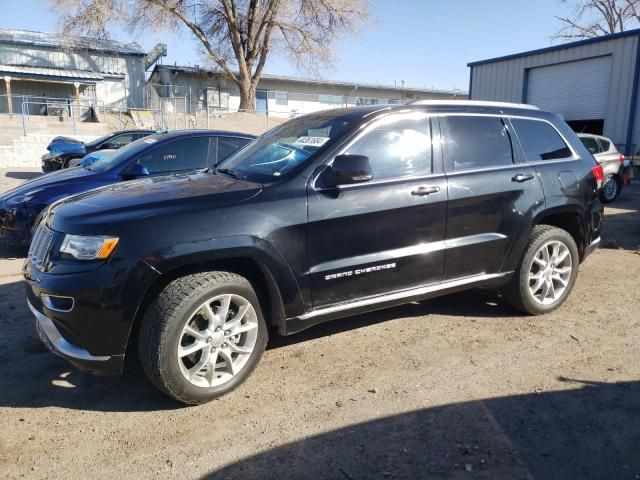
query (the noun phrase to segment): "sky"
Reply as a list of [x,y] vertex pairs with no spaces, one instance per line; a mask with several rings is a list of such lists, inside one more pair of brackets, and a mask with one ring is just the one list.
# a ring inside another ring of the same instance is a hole
[[[321,78],[325,80],[339,80],[366,83],[393,84],[405,80],[408,87],[467,90],[469,79],[468,62],[545,47],[552,44],[551,37],[560,25],[555,16],[568,16],[571,6],[558,0],[471,0],[449,1],[417,0],[371,0],[373,19],[355,36],[339,39],[334,46],[340,58],[332,68],[323,72]],[[0,28],[15,28],[51,32],[60,31],[60,26],[56,12],[50,9],[46,0],[1,0]],[[137,32],[132,33],[114,26],[112,38],[120,40],[135,40],[149,51],[159,40],[168,44],[168,55],[162,63],[184,65],[204,64],[196,41],[188,32],[171,32],[160,35]],[[307,72],[298,70],[280,53],[270,57],[264,72],[277,75],[308,76]]]

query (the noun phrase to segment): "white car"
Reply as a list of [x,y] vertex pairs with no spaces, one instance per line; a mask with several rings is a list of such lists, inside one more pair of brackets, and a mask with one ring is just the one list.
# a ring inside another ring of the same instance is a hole
[[629,162],[618,150],[612,140],[604,136],[580,133],[578,136],[584,145],[592,154],[596,160],[603,168],[604,177],[600,191],[600,198],[603,203],[609,203],[615,200],[622,190],[623,184],[623,176],[624,168],[629,166]]

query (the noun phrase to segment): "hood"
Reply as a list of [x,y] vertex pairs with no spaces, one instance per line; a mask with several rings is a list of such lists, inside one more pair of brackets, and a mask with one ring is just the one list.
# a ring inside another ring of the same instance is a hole
[[134,221],[157,215],[172,215],[223,206],[242,202],[260,193],[262,185],[204,172],[196,172],[153,177],[114,184],[62,199],[51,206],[45,221],[53,230],[72,233],[102,233],[98,231],[115,223]]
[[62,153],[80,153],[85,152],[86,148],[84,142],[79,140],[67,137],[58,136],[51,141],[47,147],[47,150],[53,154]]
[[100,150],[90,153],[83,157],[78,165],[82,167],[88,166],[94,163],[105,156],[115,151],[114,149],[103,149],[105,150]]
[[95,175],[95,172],[82,168],[70,168],[43,175],[27,181],[15,188],[0,195],[0,200],[5,200],[18,195],[28,195],[41,190],[55,186],[60,186],[86,182],[88,176]]

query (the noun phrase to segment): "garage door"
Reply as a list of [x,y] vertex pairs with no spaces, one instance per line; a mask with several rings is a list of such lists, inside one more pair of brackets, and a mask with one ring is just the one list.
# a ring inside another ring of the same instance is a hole
[[545,110],[563,114],[566,120],[580,120],[601,119],[605,117],[609,89],[611,66],[611,55],[584,60],[530,69],[528,74],[527,97],[527,103],[535,105]]

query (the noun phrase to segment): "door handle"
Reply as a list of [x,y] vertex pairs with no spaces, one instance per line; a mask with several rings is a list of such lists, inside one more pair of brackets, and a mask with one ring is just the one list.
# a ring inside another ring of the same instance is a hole
[[420,186],[415,190],[411,191],[411,195],[420,196],[426,196],[432,194],[437,193],[440,191],[440,187],[436,186]]
[[533,174],[516,174],[516,175],[512,177],[512,181],[521,183],[527,181],[531,180],[535,177],[534,176]]

